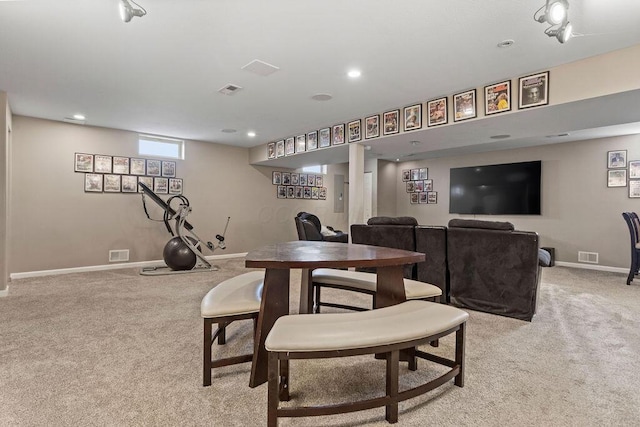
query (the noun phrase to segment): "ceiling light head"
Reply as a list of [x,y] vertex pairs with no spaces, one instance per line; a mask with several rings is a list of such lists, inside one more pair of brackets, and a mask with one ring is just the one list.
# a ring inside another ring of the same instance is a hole
[[557,25],[563,22],[567,18],[569,5],[567,0],[547,0],[544,8],[544,12],[536,17],[535,20],[541,23],[545,21],[552,25]]
[[361,71],[359,70],[353,69],[355,70],[351,70],[348,72],[348,76],[351,78],[357,78],[361,76]]
[[[132,0],[131,1],[127,0],[119,0],[119,10],[122,21],[126,23],[130,21],[134,17],[141,17],[147,14],[146,10]],[[132,3],[139,7],[138,9],[134,8],[131,4]]]
[[558,27],[554,28],[553,27],[546,30],[545,33],[550,37],[556,37],[560,43],[564,43],[568,41],[573,35],[572,30],[572,24],[567,21],[567,22]]

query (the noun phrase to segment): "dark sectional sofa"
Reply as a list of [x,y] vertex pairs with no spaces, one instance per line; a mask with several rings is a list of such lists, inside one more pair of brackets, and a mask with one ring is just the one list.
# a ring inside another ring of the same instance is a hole
[[353,224],[350,231],[353,243],[367,244],[391,247],[425,253],[426,261],[405,267],[405,277],[427,282],[438,286],[443,290],[442,302],[472,309],[530,321],[535,313],[540,279],[539,242],[537,232],[516,231],[511,223],[503,222],[456,219],[450,221],[448,227],[419,225],[414,217],[373,217],[365,224]]

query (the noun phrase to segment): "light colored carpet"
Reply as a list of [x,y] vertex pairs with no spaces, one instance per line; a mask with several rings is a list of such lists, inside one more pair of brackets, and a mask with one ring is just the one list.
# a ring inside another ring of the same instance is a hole
[[[11,284],[9,297],[0,299],[0,426],[266,426],[266,384],[253,389],[248,387],[250,363],[214,370],[212,387],[202,387],[202,324],[199,309],[201,299],[214,284],[246,270],[242,259],[219,261],[221,271],[174,276],[140,277],[137,268],[16,280]],[[398,426],[625,426],[640,425],[640,284],[625,286],[625,275],[556,267],[544,269],[537,314],[531,323],[472,311],[468,323],[465,388],[454,387],[452,382],[432,392],[401,404]],[[297,403],[336,402],[351,395],[372,396],[384,391],[384,362],[364,357],[292,362],[291,385],[292,399]],[[280,420],[281,426],[385,426],[384,407],[345,415]],[[250,321],[232,325],[224,351],[234,353],[250,348]],[[420,360],[418,372],[408,372],[404,363],[401,367],[401,389],[434,374],[434,366]],[[297,311],[300,270],[292,270],[292,312]],[[446,337],[437,351],[451,356],[454,337]],[[333,293],[339,297],[368,303],[367,297]],[[222,350],[214,345],[214,355]]]

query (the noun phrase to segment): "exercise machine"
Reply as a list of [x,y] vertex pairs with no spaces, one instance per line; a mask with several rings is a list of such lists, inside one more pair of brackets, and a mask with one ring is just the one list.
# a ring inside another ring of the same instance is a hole
[[[219,270],[219,267],[211,264],[202,253],[202,247],[205,246],[212,252],[219,248],[223,250],[226,248],[225,237],[230,218],[228,217],[223,233],[215,236],[217,243],[205,242],[196,235],[193,227],[186,219],[192,210],[188,199],[182,195],[175,195],[165,201],[143,183],[138,183],[142,191],[143,208],[147,217],[152,220],[147,210],[146,203],[146,197],[148,197],[164,210],[163,220],[155,220],[164,222],[168,232],[172,237],[164,247],[163,256],[166,266],[144,267],[139,274],[146,275],[160,275]],[[171,205],[175,202],[179,203],[175,209]],[[169,222],[176,220],[173,228]]]

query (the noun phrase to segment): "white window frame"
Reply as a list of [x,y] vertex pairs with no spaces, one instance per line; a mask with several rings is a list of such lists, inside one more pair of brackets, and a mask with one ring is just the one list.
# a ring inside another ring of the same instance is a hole
[[302,168],[302,172],[305,173],[314,173],[327,175],[327,165],[313,165],[311,166],[306,166]]
[[[180,160],[184,160],[184,156],[185,152],[184,147],[184,140],[175,139],[142,134],[139,134],[138,141],[138,154],[143,157],[160,157]],[[153,143],[157,143],[158,151],[151,150],[147,152],[143,152],[142,147],[142,141]],[[173,155],[163,151],[162,147],[176,147],[177,154]]]

